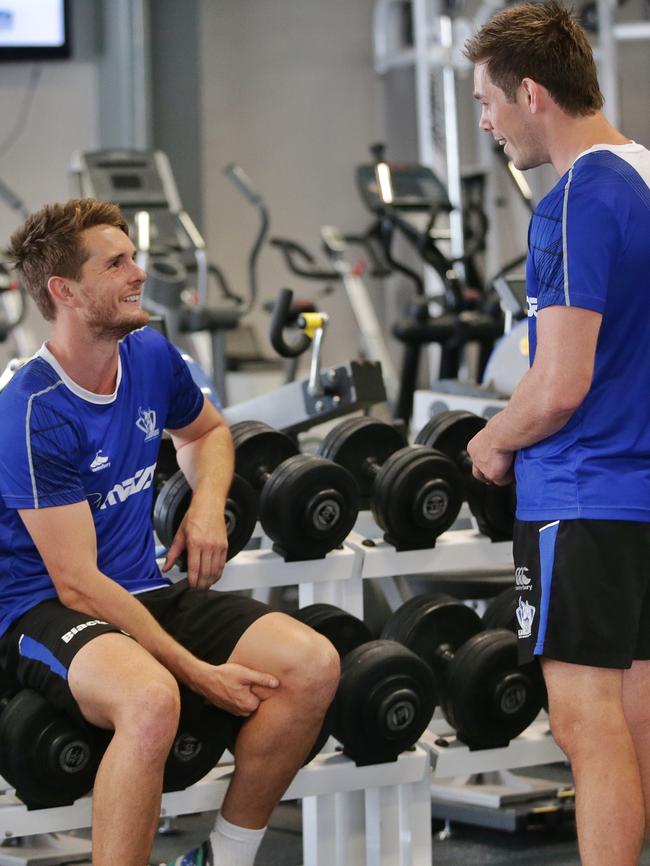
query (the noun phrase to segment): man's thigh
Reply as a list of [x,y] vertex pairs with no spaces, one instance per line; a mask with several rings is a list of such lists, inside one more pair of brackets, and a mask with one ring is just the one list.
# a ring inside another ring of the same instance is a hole
[[183,580],[173,586],[138,595],[138,599],[174,639],[199,658],[216,665],[227,663],[240,639],[254,623],[275,610],[247,596],[210,590],[196,590],[188,588],[187,581]]
[[122,634],[119,629],[105,622],[65,607],[56,598],[37,605],[17,620],[0,640],[0,662],[8,676],[16,680],[21,686],[35,690],[45,697],[52,705],[79,719],[80,711],[77,702],[70,689],[70,673],[78,653],[88,645],[101,637],[111,637],[127,645],[137,646],[133,640]]
[[515,576],[520,660],[527,663],[535,655],[579,665],[621,669],[629,668],[635,658],[649,658],[650,642],[645,636],[650,629],[650,524],[626,521],[558,520],[550,522],[516,522],[514,541]]

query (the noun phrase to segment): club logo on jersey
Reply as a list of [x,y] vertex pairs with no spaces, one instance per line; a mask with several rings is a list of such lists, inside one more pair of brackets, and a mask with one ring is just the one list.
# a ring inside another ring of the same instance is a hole
[[526,297],[528,307],[527,314],[529,318],[537,316],[538,300],[536,297]]
[[521,638],[527,638],[531,636],[532,626],[536,610],[536,608],[520,597],[516,612],[516,616],[520,627],[518,631],[518,636]]
[[[153,480],[156,463],[137,471],[133,476],[115,484],[102,500],[101,505],[97,500],[93,503],[101,510],[125,501],[129,497],[150,488]],[[88,498],[100,496],[99,494],[91,494]]]
[[102,455],[102,449],[100,449],[93,460],[90,464],[90,468],[92,472],[97,472],[106,469],[110,467],[110,458]]
[[156,426],[156,414],[154,410],[148,409],[144,410],[139,407],[139,416],[135,423],[138,428],[145,434],[145,441],[148,441],[154,438],[159,437],[160,433]]
[[527,577],[528,567],[517,567],[515,570],[515,581],[516,587],[520,590],[531,590],[531,579]]

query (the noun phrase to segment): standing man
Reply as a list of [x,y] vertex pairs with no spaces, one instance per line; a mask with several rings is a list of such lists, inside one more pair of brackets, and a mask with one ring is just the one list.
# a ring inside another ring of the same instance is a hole
[[571,762],[576,783],[576,811],[581,862],[587,866],[632,866],[638,862],[650,807],[650,314],[650,153],[613,128],[601,113],[602,102],[592,52],[584,32],[566,9],[554,2],[513,6],[496,14],[466,46],[466,55],[475,64],[474,97],[482,104],[480,128],[491,135],[520,170],[551,163],[561,179],[537,207],[530,226],[527,274],[531,366],[505,408],[468,445],[476,478],[498,485],[510,482],[514,466],[517,483],[517,518],[514,537],[515,567],[531,581],[517,588],[521,660],[540,657],[548,689],[552,732]]
[[[25,686],[39,691],[58,708],[114,733],[97,773],[93,798],[93,866],[145,866],[159,819],[163,769],[179,720],[179,682],[233,715],[247,717],[236,742],[236,767],[202,863],[218,866],[252,866],[268,817],[311,748],[338,682],[338,655],[329,642],[293,619],[250,599],[207,589],[221,576],[228,547],[223,508],[234,470],[231,435],[218,411],[204,398],[175,347],[146,325],[149,316],[139,306],[145,274],[134,262],[135,249],[120,211],[111,203],[85,199],[47,206],[30,217],[11,239],[10,255],[25,286],[52,327],[49,341],[19,370],[0,395],[0,663]],[[171,546],[163,571],[170,569],[181,550],[188,550],[188,580],[172,586],[156,565],[151,519],[153,474],[163,428],[169,428],[179,463],[194,490],[191,505]]]

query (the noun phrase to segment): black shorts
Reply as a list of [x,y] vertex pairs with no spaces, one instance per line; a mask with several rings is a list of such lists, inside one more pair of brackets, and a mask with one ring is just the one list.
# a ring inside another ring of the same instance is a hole
[[[99,635],[109,632],[121,632],[114,626],[63,606],[56,598],[40,603],[17,620],[0,640],[0,663],[9,677],[13,677],[22,686],[39,692],[55,706],[80,720],[81,714],[68,686],[67,675],[72,660],[81,647]],[[216,665],[226,662],[241,636],[253,622],[272,611],[270,607],[241,595],[210,590],[190,590],[185,579],[171,586],[139,594],[134,597],[145,606],[164,629],[182,645],[199,658]]]
[[650,523],[577,519],[546,522],[515,522],[514,539],[515,586],[516,594],[520,662],[528,662],[535,655],[577,664],[618,669],[629,668],[635,659],[650,660]]

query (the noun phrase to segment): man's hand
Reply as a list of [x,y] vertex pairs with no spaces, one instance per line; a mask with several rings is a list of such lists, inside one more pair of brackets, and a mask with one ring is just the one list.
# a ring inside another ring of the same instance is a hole
[[513,464],[514,452],[495,448],[491,445],[489,427],[485,426],[468,444],[467,451],[472,463],[472,475],[482,482],[499,486],[506,486],[514,480]]
[[205,665],[200,682],[193,684],[193,689],[201,694],[214,705],[236,716],[248,717],[257,710],[261,702],[267,697],[266,690],[279,688],[279,680],[274,676],[256,671],[234,663],[227,663],[219,666]]
[[187,573],[190,588],[209,588],[221,577],[226,560],[228,546],[227,531],[223,512],[218,513],[211,509],[207,510],[198,509],[193,501],[185,515],[168,551],[162,571],[166,572],[172,567],[183,550],[187,549],[188,568]]

